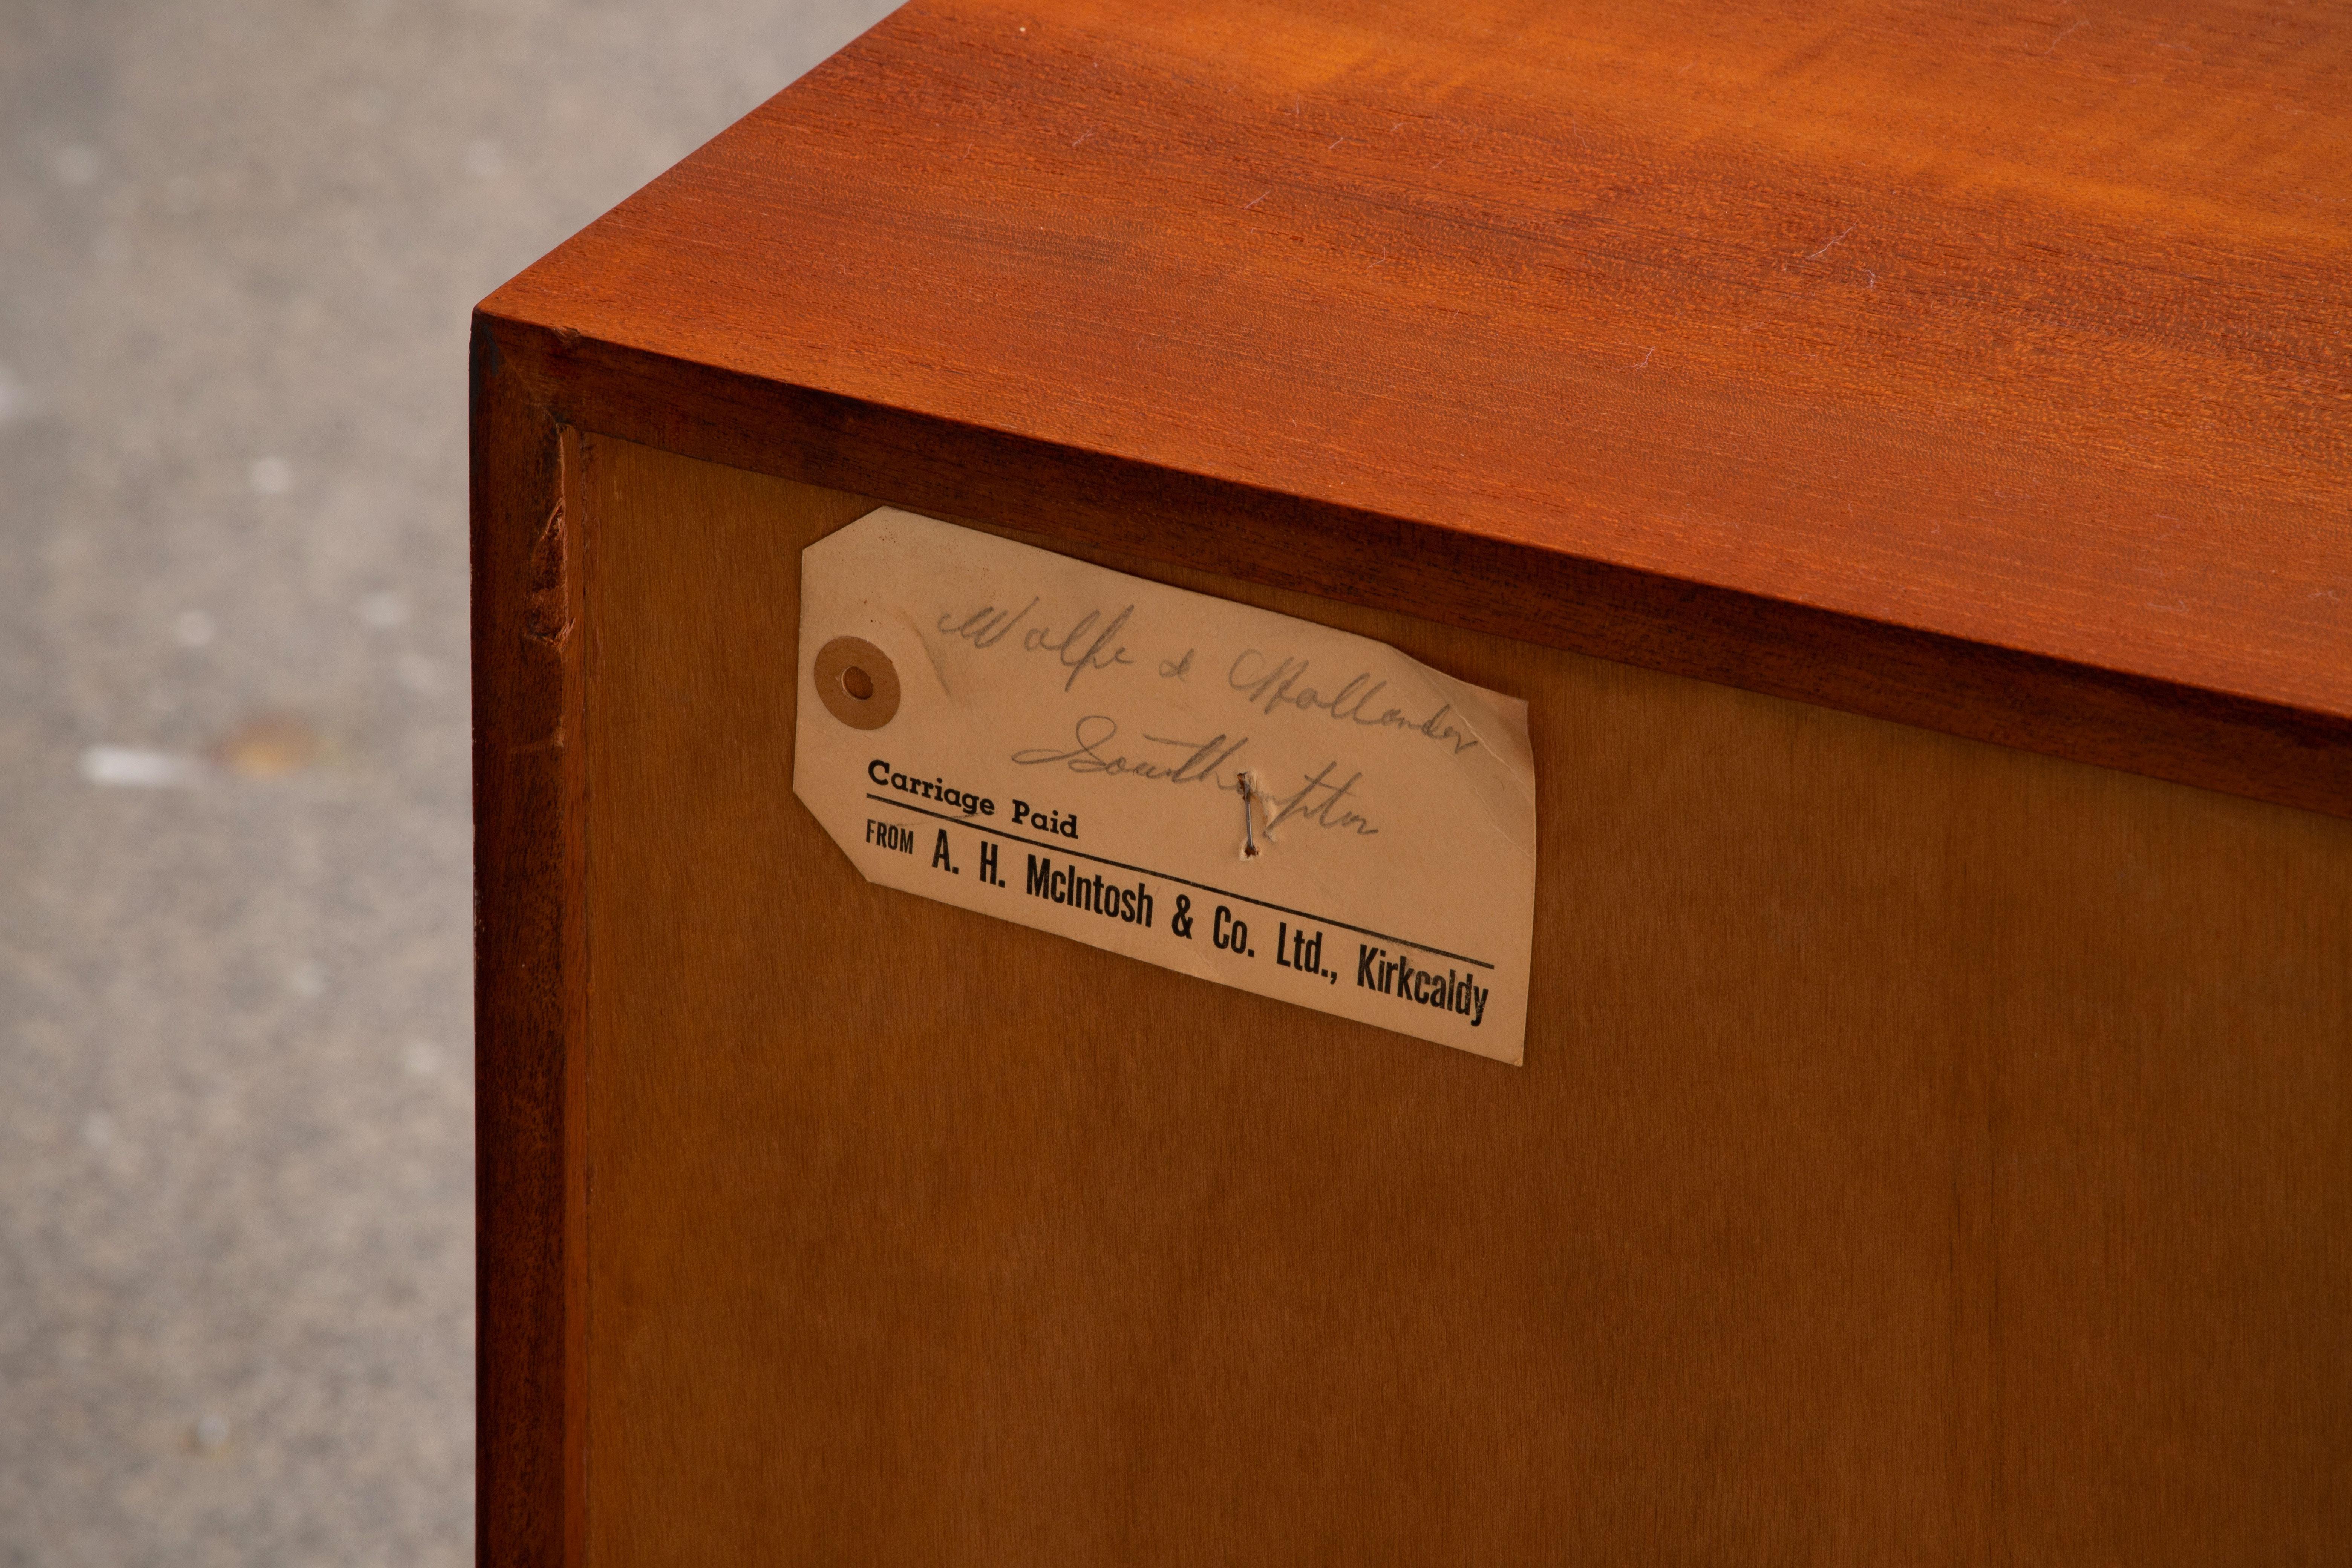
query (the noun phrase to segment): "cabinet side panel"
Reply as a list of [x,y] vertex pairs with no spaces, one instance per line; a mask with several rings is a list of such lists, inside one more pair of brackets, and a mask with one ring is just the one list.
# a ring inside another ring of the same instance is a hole
[[575,1244],[584,1200],[571,1130],[579,1110],[575,1046],[583,1017],[582,907],[577,899],[583,825],[577,794],[578,591],[563,487],[566,454],[577,447],[484,322],[477,321],[471,364],[471,478],[473,784],[475,821],[478,1401],[478,1560],[488,1568],[549,1568],[578,1561],[580,1425],[574,1402],[581,1323],[572,1310],[584,1258]]
[[1538,767],[1538,961],[1526,1068],[1515,1070],[865,884],[791,795],[800,550],[868,502],[593,437],[585,498],[594,540],[588,755],[593,943],[589,1540],[600,1563],[1989,1562],[2005,1554],[2161,1562],[2281,1560],[2347,1528],[2345,1206],[2352,824],[1083,550],[1111,565],[1380,637],[1454,675],[1528,699]]

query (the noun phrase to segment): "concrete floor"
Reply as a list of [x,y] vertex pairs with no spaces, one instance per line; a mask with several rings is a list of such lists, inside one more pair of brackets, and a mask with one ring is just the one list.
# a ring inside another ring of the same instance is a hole
[[877,0],[0,0],[0,1564],[457,1563],[469,1559],[472,1514],[470,998],[464,386],[467,308],[499,282],[878,17]]

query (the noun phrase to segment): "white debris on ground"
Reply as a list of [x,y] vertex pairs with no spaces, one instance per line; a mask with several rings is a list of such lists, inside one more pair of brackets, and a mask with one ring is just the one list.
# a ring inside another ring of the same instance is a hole
[[200,783],[205,768],[201,759],[179,753],[123,746],[100,744],[85,747],[79,757],[79,775],[90,784],[105,786],[141,788],[187,788]]

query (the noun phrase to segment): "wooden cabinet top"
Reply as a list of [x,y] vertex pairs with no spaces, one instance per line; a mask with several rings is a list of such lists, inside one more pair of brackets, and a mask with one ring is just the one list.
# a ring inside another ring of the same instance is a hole
[[916,0],[533,267],[483,305],[477,354],[525,371],[561,419],[697,456],[1742,686],[2345,816],[2352,806],[2352,16],[2282,0],[2137,7],[1573,0],[1247,4],[1235,0]]

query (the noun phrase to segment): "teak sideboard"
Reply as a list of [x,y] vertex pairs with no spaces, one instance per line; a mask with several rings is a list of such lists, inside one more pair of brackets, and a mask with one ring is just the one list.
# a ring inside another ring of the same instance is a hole
[[[498,1568],[654,1563],[2323,1563],[2352,1550],[2352,16],[2279,0],[2090,7],[1507,0],[916,0],[499,289],[475,314],[471,368],[478,980],[480,1560]],[[801,551],[883,504],[1364,635],[1529,706],[1540,837],[1529,1027],[1514,1068],[867,884],[793,796]]]

